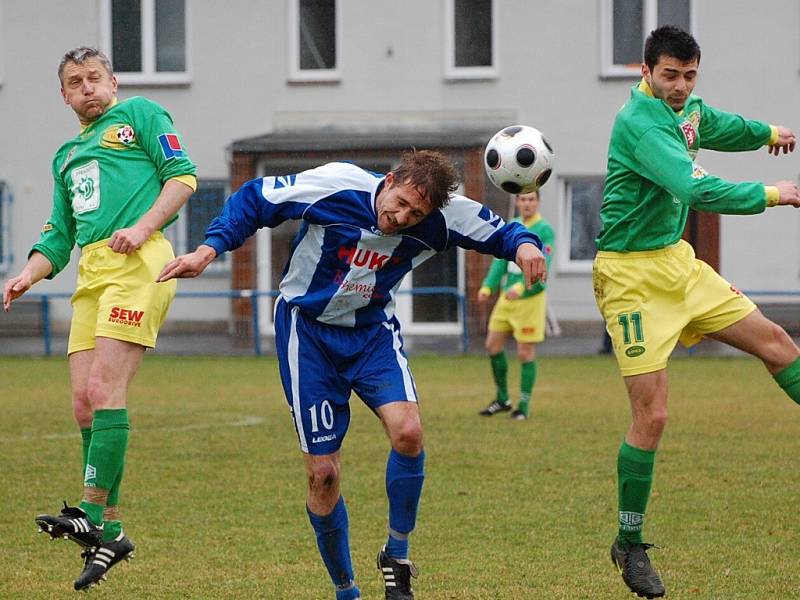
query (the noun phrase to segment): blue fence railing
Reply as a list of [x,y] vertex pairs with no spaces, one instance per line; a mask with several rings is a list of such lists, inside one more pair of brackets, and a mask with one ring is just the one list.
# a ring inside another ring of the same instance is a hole
[[[260,328],[260,318],[258,300],[262,297],[277,297],[279,293],[274,290],[262,290],[247,289],[243,290],[215,291],[178,292],[175,298],[236,298],[249,299],[251,307],[251,323],[253,334],[253,353],[258,356],[262,355]],[[467,352],[469,345],[469,339],[466,318],[466,301],[464,296],[456,287],[419,287],[409,290],[399,290],[397,294],[410,295],[449,295],[455,297],[458,307],[458,316],[461,327],[461,338],[462,352]],[[55,299],[67,299],[71,297],[72,293],[55,292],[53,293],[26,293],[25,298],[39,301],[42,326],[42,334],[45,356],[52,356],[52,334],[50,308],[51,301]]]

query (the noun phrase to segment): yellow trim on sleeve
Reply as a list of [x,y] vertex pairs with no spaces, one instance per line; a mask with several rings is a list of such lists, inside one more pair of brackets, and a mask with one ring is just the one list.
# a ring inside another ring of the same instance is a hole
[[479,288],[479,293],[487,295],[491,295],[492,294],[492,290],[490,287],[486,286],[481,286],[480,290]]
[[524,293],[525,289],[524,284],[518,282],[518,283],[513,284],[507,291],[514,290],[519,294],[517,295],[521,295]]
[[773,186],[765,186],[765,199],[767,207],[772,207],[778,205],[780,198],[780,193],[777,187]]
[[769,139],[767,143],[767,145],[774,145],[777,141],[779,137],[779,132],[777,127],[772,125],[770,125],[771,134]]
[[195,192],[197,188],[197,180],[195,176],[190,174],[182,175],[171,178],[170,180],[175,180],[179,182],[184,184],[189,187]]

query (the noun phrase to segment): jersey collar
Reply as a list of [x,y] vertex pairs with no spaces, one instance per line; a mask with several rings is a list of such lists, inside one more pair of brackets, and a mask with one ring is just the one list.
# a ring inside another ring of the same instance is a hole
[[[115,106],[118,102],[118,99],[114,96],[110,104],[106,107],[106,111],[111,108]],[[80,132],[78,133],[83,133],[87,128],[91,127],[94,123],[94,121],[86,125],[81,124],[80,127]],[[101,115],[97,118],[100,118],[104,115]],[[105,112],[102,114],[106,114]]]

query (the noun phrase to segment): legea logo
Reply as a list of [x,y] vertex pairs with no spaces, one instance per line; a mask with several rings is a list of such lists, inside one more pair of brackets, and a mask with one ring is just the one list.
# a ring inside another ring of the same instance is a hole
[[626,349],[625,353],[627,356],[632,358],[637,357],[645,353],[646,349],[642,346],[636,345],[638,346],[631,346],[630,348]]

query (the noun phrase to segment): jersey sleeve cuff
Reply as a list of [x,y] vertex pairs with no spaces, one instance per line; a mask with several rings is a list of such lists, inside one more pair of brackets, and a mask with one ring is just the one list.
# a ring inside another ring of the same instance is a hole
[[770,125],[770,137],[767,143],[767,145],[774,145],[777,141],[779,137],[779,132],[777,127],[776,126]]
[[479,290],[479,293],[482,294],[486,295],[490,295],[493,293],[492,289],[488,286],[482,285]]
[[35,244],[28,253],[28,257],[29,259],[34,252],[38,252],[41,254],[50,262],[52,269],[49,274],[45,276],[45,279],[52,279],[64,268],[65,264],[59,264],[56,259],[55,255],[45,246],[40,244]]
[[765,199],[767,207],[773,207],[777,205],[780,199],[780,193],[777,187],[773,186],[765,186]]
[[175,176],[169,180],[174,180],[184,184],[192,189],[193,193],[197,188],[197,180],[194,175],[188,174],[190,175],[185,175]]
[[203,244],[212,247],[215,251],[217,258],[221,256],[227,249],[225,243],[223,239],[219,237],[209,237],[204,240]]

